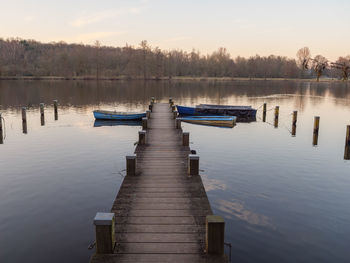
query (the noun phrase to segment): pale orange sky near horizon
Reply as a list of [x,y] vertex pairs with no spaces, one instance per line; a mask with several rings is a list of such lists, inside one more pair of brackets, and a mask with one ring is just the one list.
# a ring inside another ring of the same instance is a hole
[[331,60],[335,60],[340,56],[350,55],[350,36],[349,32],[350,17],[347,13],[350,8],[350,1],[341,0],[329,1],[318,1],[310,0],[306,2],[301,0],[289,1],[266,0],[262,1],[255,0],[239,1],[220,0],[214,1],[196,0],[189,2],[182,0],[175,1],[143,0],[118,1],[108,0],[101,1],[77,0],[73,2],[65,0],[59,2],[39,0],[15,0],[1,3],[0,30],[0,37],[4,38],[15,37],[37,40],[43,42],[64,41],[68,43],[77,43],[92,44],[98,39],[103,45],[114,46],[123,46],[127,43],[137,47],[142,40],[147,40],[152,47],[158,46],[162,49],[182,49],[188,51],[194,49],[198,50],[203,54],[210,53],[223,46],[230,52],[232,57],[241,56],[247,57],[257,55],[266,56],[272,54],[295,58],[298,49],[305,46],[309,47],[313,56],[320,54]]

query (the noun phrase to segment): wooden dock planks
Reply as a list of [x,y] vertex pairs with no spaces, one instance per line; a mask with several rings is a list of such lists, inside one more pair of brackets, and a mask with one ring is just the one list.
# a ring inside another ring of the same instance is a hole
[[115,213],[116,231],[116,243],[114,254],[94,255],[91,259],[91,263],[113,262],[226,262],[226,258],[219,256],[208,256],[205,252],[205,216],[213,214],[200,176],[187,176],[188,157],[191,149],[187,146],[182,146],[182,129],[175,129],[175,121],[169,104],[158,103],[153,105],[153,110],[147,125],[146,144],[137,146],[135,152],[137,156],[136,161],[136,176],[127,175],[122,184],[111,211]]

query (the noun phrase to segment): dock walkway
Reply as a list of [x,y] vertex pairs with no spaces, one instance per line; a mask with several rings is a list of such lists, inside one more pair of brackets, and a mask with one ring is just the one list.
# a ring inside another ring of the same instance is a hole
[[167,103],[155,103],[150,117],[147,121],[146,140],[145,144],[137,146],[135,150],[136,158],[136,175],[126,175],[113,205],[111,212],[115,214],[115,239],[116,243],[113,254],[96,254],[92,256],[90,263],[115,262],[227,262],[225,256],[209,255],[205,252],[206,229],[206,215],[212,215],[212,211],[200,176],[188,176],[188,156],[191,152],[189,146],[183,146],[182,129],[176,129],[174,114]]

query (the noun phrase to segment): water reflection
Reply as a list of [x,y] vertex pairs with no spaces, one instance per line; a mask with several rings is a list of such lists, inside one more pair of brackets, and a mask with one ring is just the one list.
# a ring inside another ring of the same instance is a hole
[[123,126],[121,125],[128,126],[141,126],[142,124],[141,120],[132,120],[126,121],[128,120],[123,121],[117,120],[96,120],[95,119],[93,127],[113,126]]

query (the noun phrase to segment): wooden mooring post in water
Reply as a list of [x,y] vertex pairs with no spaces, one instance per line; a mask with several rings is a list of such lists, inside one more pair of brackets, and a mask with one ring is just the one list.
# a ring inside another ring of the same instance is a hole
[[26,111],[27,111],[26,107],[22,107],[21,113],[22,115],[22,132],[25,134],[27,134],[28,130],[27,132],[27,115]]
[[350,125],[348,125],[346,129],[346,137],[345,142],[344,159],[346,160],[350,160]]
[[[126,157],[126,175],[109,214],[97,214],[94,221],[96,228],[96,254],[92,256],[90,263],[147,262],[215,262],[220,263],[229,261],[224,254],[224,234],[225,224],[223,218],[213,215],[199,171],[199,156],[191,154],[191,150],[189,146],[189,132],[182,132],[181,121],[174,121],[174,113],[168,103],[154,103],[147,125],[147,129],[139,132],[139,142],[135,150],[135,154]],[[143,143],[145,137],[148,143]],[[115,226],[114,233],[111,226]]]
[[315,116],[314,119],[313,137],[313,146],[317,146],[318,144],[319,128],[320,118],[319,116]]
[[265,122],[266,122],[266,117],[267,107],[267,103],[264,103],[263,106],[263,112],[262,121]]
[[3,119],[1,111],[0,114],[0,144],[3,144],[4,140],[3,135]]
[[54,105],[54,119],[57,120],[58,120],[58,100],[55,100],[53,101]]
[[278,128],[279,114],[279,106],[277,106],[275,107],[274,118],[274,127],[277,128]]
[[44,126],[45,124],[44,108],[44,103],[40,103],[39,109],[40,107],[40,112],[41,126]]
[[297,111],[293,111],[292,127],[292,136],[296,136],[296,129],[297,125],[296,127],[297,121]]

